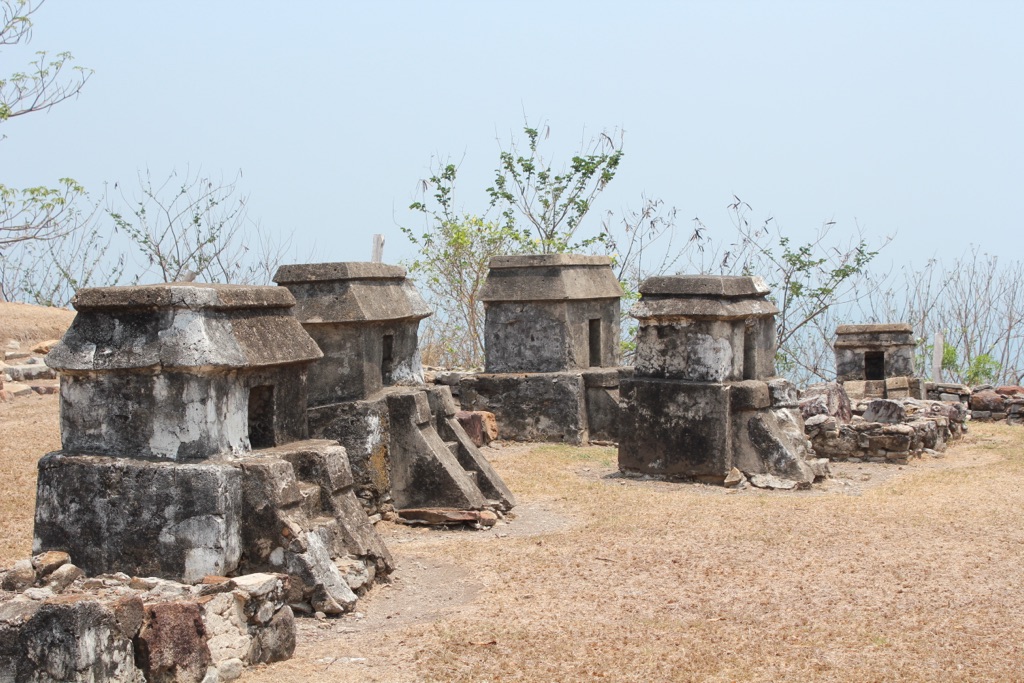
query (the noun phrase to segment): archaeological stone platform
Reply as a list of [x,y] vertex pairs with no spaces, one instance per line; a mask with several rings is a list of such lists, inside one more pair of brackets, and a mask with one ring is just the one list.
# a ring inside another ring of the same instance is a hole
[[61,550],[90,575],[118,572],[194,583],[209,575],[228,576],[255,570],[288,573],[293,579],[288,600],[294,609],[337,613],[353,608],[357,594],[338,568],[349,566],[368,583],[391,570],[391,557],[356,500],[347,454],[336,441],[309,440],[306,417],[306,374],[322,353],[291,313],[295,299],[283,288],[189,284],[82,289],[72,302],[78,313],[62,341],[47,355],[47,363],[60,372],[62,451],[46,455],[39,462],[34,550]]
[[273,279],[295,296],[297,318],[325,353],[310,369],[308,423],[312,435],[341,441],[348,451],[360,500],[370,515],[385,514],[393,508],[443,507],[477,510],[489,507],[508,509],[514,505],[514,496],[455,419],[456,408],[448,388],[424,385],[418,347],[418,323],[431,313],[403,267],[379,263],[347,262],[339,263],[284,265]]
[[464,376],[458,388],[463,409],[494,412],[503,438],[525,441],[562,441],[578,444],[594,439],[612,441],[617,438],[619,377],[629,369],[619,368],[621,288],[611,268],[610,258],[602,256],[559,254],[502,256],[491,259],[489,274],[480,295],[485,307],[485,373]]
[[789,382],[774,375],[776,306],[766,299],[769,289],[759,277],[671,276],[650,278],[640,285],[641,298],[629,313],[639,321],[634,375],[620,384],[623,407],[619,432],[619,468],[624,471],[723,483],[734,469],[746,475],[769,474],[807,485],[820,475],[822,464],[812,460],[800,413],[796,407],[797,391]]

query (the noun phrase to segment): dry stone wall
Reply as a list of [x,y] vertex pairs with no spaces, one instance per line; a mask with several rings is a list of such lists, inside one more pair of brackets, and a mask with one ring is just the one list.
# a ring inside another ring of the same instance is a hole
[[236,679],[247,666],[290,658],[296,646],[293,612],[286,603],[290,577],[282,574],[252,574],[230,578],[212,576],[193,586],[162,579],[133,577],[121,572],[88,577],[61,552],[47,552],[0,572],[0,680],[15,683],[92,683],[103,681],[130,683],[154,683],[164,681],[214,683]]
[[965,385],[952,383],[925,383],[925,389],[929,399],[962,404],[968,409],[972,420],[985,422],[992,421],[1004,421],[1012,425],[1024,425],[1024,387],[1016,385],[995,386],[991,385],[980,385],[972,388]]
[[942,453],[949,442],[959,439],[966,430],[967,411],[959,403],[953,404],[909,398],[893,399],[860,399],[851,401],[839,383],[809,386],[800,402],[806,433],[817,455],[834,460],[880,462],[904,464],[911,458]]

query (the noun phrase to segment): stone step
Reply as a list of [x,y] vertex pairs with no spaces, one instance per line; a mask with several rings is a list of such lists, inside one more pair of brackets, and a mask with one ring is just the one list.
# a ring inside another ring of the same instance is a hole
[[456,441],[444,441],[445,444],[454,456],[458,457],[459,453],[459,443]]

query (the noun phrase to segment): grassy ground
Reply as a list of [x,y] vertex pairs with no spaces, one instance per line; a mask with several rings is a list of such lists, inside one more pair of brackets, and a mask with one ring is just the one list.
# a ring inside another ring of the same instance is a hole
[[[966,441],[941,460],[921,460],[904,467],[865,464],[837,467],[838,477],[826,487],[808,492],[729,491],[714,487],[615,478],[613,449],[542,447],[489,452],[496,467],[518,495],[524,511],[520,519],[486,532],[418,531],[384,524],[379,527],[401,563],[395,585],[378,588],[360,604],[364,620],[301,621],[299,647],[293,660],[247,671],[241,681],[663,681],[1024,681],[1024,429],[976,424]],[[0,565],[26,555],[30,546],[35,458],[58,444],[54,397],[39,397],[0,406]]]

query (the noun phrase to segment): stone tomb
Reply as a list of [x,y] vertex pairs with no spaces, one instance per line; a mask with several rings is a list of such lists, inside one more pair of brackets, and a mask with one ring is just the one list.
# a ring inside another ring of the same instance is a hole
[[619,376],[627,369],[619,368],[621,288],[612,271],[610,258],[603,256],[550,254],[504,256],[491,259],[489,275],[481,293],[485,308],[485,373],[463,377],[458,388],[463,409],[494,412],[503,438],[525,441],[564,441],[581,445],[591,439],[616,440],[617,432]]
[[378,263],[351,262],[281,266],[273,279],[296,297],[296,317],[325,353],[310,369],[308,422],[312,435],[342,441],[348,452],[361,502],[371,515],[386,514],[393,508],[443,507],[476,510],[491,507],[505,510],[514,506],[514,497],[456,420],[456,408],[448,387],[425,386],[417,348],[419,321],[431,313],[402,267]]
[[60,372],[62,450],[40,459],[36,505],[34,551],[61,550],[90,575],[117,572],[194,583],[208,575],[231,576],[247,572],[270,571],[290,574],[288,601],[297,611],[339,613],[355,605],[356,591],[391,569],[391,557],[356,500],[347,455],[338,442],[306,440],[306,371],[322,354],[291,313],[295,299],[283,288],[190,284],[82,289],[72,302],[78,313],[62,341],[48,354],[46,363]]
[[822,463],[813,459],[796,404],[797,392],[789,382],[774,375],[776,307],[765,298],[769,290],[759,277],[676,276],[651,278],[640,284],[641,299],[629,313],[639,321],[634,377],[621,381],[622,407],[619,440],[619,466],[622,471],[722,483],[735,468],[747,476],[769,475],[806,485],[822,474]]
[[842,325],[836,329],[836,340],[834,344],[837,378],[852,398],[874,397],[885,398],[923,398],[921,380],[915,376],[914,359],[915,343],[912,326],[906,323]]

